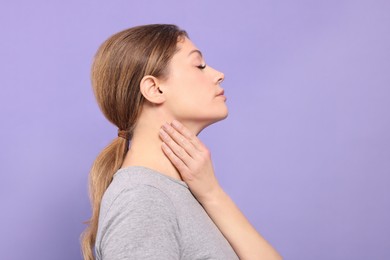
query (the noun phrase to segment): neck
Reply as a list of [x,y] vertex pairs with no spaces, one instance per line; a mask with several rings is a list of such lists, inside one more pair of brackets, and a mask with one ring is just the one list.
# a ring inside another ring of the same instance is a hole
[[131,166],[141,166],[149,168],[176,179],[182,180],[180,174],[163,152],[161,147],[162,141],[159,136],[159,130],[163,123],[169,121],[143,120],[140,118],[134,131],[132,141],[131,139],[129,150],[126,155],[122,167],[123,168]]
[[[176,179],[182,180],[180,173],[166,156],[161,148],[162,144],[162,141],[159,136],[159,131],[162,125],[167,122],[171,122],[175,118],[161,109],[151,106],[147,103],[143,108],[141,113],[137,121],[130,144],[129,150],[126,155],[121,168],[133,166],[141,166],[149,168]],[[181,121],[189,130],[197,135],[206,126],[200,122],[191,122]]]

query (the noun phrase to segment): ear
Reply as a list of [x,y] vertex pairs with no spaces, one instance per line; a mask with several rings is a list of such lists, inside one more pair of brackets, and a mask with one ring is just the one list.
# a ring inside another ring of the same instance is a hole
[[165,97],[163,92],[159,87],[159,80],[155,77],[148,75],[143,77],[140,83],[140,90],[143,96],[150,102],[154,104],[160,104],[164,102],[165,101]]

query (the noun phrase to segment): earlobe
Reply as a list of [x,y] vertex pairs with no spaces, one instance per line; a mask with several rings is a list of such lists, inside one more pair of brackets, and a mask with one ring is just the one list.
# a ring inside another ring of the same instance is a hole
[[164,94],[159,85],[159,81],[156,77],[148,75],[144,77],[143,77],[140,83],[140,90],[143,96],[150,102],[154,104],[160,104],[164,102],[165,98]]

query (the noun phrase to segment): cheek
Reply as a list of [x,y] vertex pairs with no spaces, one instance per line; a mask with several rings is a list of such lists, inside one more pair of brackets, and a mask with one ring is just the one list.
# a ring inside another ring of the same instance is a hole
[[175,73],[171,75],[169,82],[169,86],[174,93],[170,93],[175,96],[175,99],[185,99],[187,103],[200,102],[209,100],[209,96],[211,97],[214,90],[210,83],[210,78],[209,80],[203,71],[198,71],[190,68],[188,69],[179,69],[175,70]]
[[196,71],[184,79],[183,78],[183,82],[185,81],[187,87],[199,92],[206,92],[211,90],[212,88],[210,82],[210,81],[205,74],[201,71]]

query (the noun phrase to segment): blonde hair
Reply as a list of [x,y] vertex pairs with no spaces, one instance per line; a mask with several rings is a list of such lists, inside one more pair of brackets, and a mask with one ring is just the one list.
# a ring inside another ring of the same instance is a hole
[[[187,33],[174,25],[164,24],[153,24],[130,28],[113,35],[100,46],[95,56],[91,74],[93,90],[98,104],[105,117],[119,129],[128,131],[130,139],[145,98],[140,93],[139,86],[142,78],[147,75],[162,78],[167,77],[169,61],[177,51],[177,42],[182,37],[188,37]],[[97,157],[90,171],[89,178],[89,192],[92,209],[92,217],[86,222],[88,226],[81,235],[81,244],[84,260],[95,260],[93,251],[97,233],[100,204],[104,193],[111,182],[114,174],[121,166],[128,150],[129,140],[118,137],[111,142]]]

